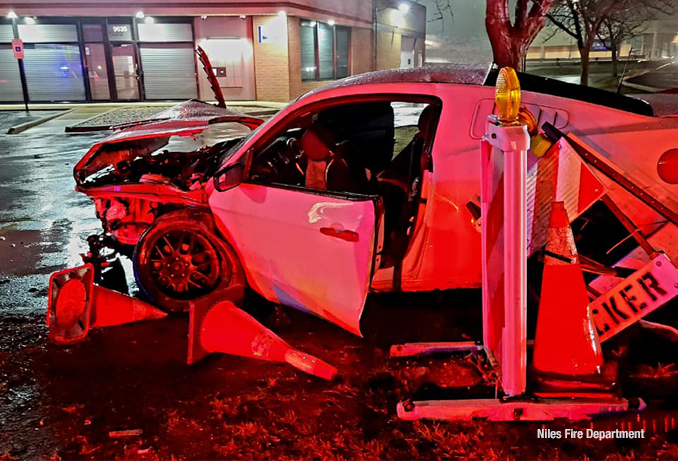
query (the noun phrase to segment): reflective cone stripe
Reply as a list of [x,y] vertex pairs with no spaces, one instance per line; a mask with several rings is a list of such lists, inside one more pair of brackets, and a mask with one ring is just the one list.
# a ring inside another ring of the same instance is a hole
[[543,247],[548,241],[548,226],[551,206],[554,201],[563,202],[571,223],[604,195],[606,190],[604,185],[584,162],[565,139],[560,139],[548,153],[529,168],[527,179],[527,205],[528,213],[527,222],[528,244],[528,255],[532,254]]
[[332,380],[336,375],[336,368],[315,357],[295,349],[248,314],[237,307],[230,301],[223,301],[208,308],[207,312],[201,313],[201,307],[193,305],[191,309],[191,327],[189,333],[189,352],[188,363],[192,364],[201,359],[207,353],[223,353],[262,360],[281,363],[287,363],[302,371],[327,380]]
[[329,364],[313,356],[309,355],[297,350],[292,349],[285,352],[285,362],[304,372],[321,378],[327,380],[333,380],[337,373],[336,368]]
[[599,341],[594,325],[585,283],[572,233],[563,202],[554,202],[551,213],[546,254],[533,357],[533,367],[539,372],[558,375],[583,376],[599,373],[604,362]]

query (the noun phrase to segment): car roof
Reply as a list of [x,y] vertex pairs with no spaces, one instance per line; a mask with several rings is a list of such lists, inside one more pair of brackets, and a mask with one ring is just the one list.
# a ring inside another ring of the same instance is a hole
[[[463,84],[483,86],[495,86],[498,69],[493,69],[491,63],[486,65],[445,63],[446,64],[428,64],[422,67],[403,69],[392,69],[365,73],[341,79],[313,90],[300,98],[319,94],[333,89],[370,84],[415,83],[434,83]],[[655,115],[652,106],[645,101],[594,88],[569,83],[525,73],[518,73],[522,90],[582,101],[646,116]]]
[[486,80],[491,69],[491,65],[437,64],[414,68],[392,69],[370,72],[344,78],[310,91],[307,95],[317,94],[332,89],[367,84],[412,83],[445,83],[460,84],[483,85]]
[[[561,81],[549,78],[526,73],[518,73],[521,90],[571,99],[590,103],[615,109],[646,116],[654,116],[654,111],[652,105],[645,101],[596,88]],[[488,77],[484,83],[488,86],[495,86],[498,70],[494,69],[488,73]]]

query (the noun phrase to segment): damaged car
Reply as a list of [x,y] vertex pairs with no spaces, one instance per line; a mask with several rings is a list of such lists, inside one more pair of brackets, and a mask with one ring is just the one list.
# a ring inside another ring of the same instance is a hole
[[[265,123],[258,119],[197,101],[183,103],[149,120],[130,124],[92,147],[74,169],[77,190],[91,197],[106,236],[119,251],[132,257],[137,284],[156,305],[168,311],[184,311],[191,302],[227,287],[243,273],[250,288],[269,300],[312,313],[360,336],[360,321],[368,291],[424,291],[458,288],[477,288],[481,286],[480,143],[494,105],[496,70],[451,66],[377,72],[340,80],[302,96]],[[643,101],[531,76],[521,76],[523,103],[539,127],[547,123],[559,130],[576,133],[675,213],[678,209],[678,186],[663,179],[658,167],[663,154],[675,148],[678,131],[678,118],[655,116],[652,107]],[[607,192],[640,230],[672,258],[678,258],[675,242],[676,224],[639,202],[612,181],[603,179]],[[634,250],[635,246],[618,249],[612,265]],[[589,210],[583,205],[572,220]],[[530,166],[540,161],[531,154]]]

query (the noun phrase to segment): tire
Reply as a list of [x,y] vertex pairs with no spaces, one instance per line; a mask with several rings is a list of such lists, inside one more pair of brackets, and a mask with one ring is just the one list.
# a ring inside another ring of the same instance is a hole
[[135,277],[139,287],[156,306],[168,312],[174,313],[188,310],[191,303],[206,299],[216,293],[238,285],[244,288],[245,283],[244,272],[235,252],[229,244],[214,233],[212,217],[204,213],[181,211],[162,216],[143,233],[134,250],[133,261]]

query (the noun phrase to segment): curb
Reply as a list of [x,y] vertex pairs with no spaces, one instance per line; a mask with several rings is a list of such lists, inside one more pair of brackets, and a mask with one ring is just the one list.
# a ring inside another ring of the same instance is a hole
[[247,115],[254,116],[264,116],[273,115],[279,112],[280,110],[281,109],[276,109],[270,108],[272,109],[264,109],[255,111],[243,112]]
[[108,110],[92,116],[84,120],[79,121],[74,125],[65,126],[64,131],[67,133],[85,132],[98,131],[109,129],[108,125],[107,127],[92,126],[86,126],[80,127],[78,126],[84,124],[89,121],[118,110],[122,108],[121,106],[117,106],[112,108]]
[[626,81],[622,81],[622,86],[642,91],[649,93],[656,93],[664,90],[660,89],[662,88],[657,88],[639,84],[631,83]]
[[49,115],[32,121],[26,122],[22,124],[10,127],[7,132],[8,135],[14,135],[19,134],[29,129],[65,115],[77,109],[71,108],[58,112],[58,113]]

